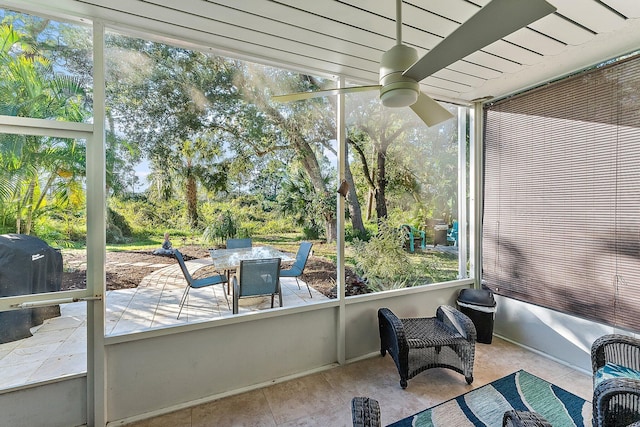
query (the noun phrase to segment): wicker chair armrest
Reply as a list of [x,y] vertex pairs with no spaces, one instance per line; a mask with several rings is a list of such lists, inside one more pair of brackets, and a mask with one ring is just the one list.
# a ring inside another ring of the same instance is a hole
[[[611,416],[610,412],[613,410],[621,412],[613,417],[618,419],[629,418],[628,423],[640,420],[640,380],[629,378],[613,378],[602,381],[598,384],[594,391],[592,404],[593,408],[594,425],[602,426],[607,420]],[[612,409],[608,403],[612,400],[616,403]]]
[[592,368],[594,375],[596,371],[607,363],[616,363],[633,369],[640,370],[640,339],[625,335],[619,334],[609,334],[596,339],[592,345],[591,351]]
[[387,342],[391,344],[395,344],[399,347],[395,349],[397,354],[400,354],[400,349],[408,349],[408,343],[402,321],[388,308],[380,308],[378,311],[380,334],[388,338]]
[[552,425],[543,417],[539,414],[535,412],[510,410],[504,413],[503,420],[503,427],[552,427]]
[[377,400],[366,397],[354,397],[351,402],[352,414],[352,422],[354,427],[380,427],[381,425],[379,404]]
[[443,305],[437,308],[436,315],[437,319],[443,323],[447,327],[457,332],[470,342],[475,342],[477,335],[476,328],[470,318],[452,306]]

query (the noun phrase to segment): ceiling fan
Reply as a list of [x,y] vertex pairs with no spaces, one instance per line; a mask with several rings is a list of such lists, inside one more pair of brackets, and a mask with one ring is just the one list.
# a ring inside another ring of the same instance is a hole
[[412,47],[402,44],[401,30],[402,26],[401,12],[402,0],[396,0],[396,44],[381,56],[379,85],[347,87],[309,92],[302,92],[275,96],[271,99],[280,102],[285,102],[301,100],[324,96],[379,89],[381,103],[387,107],[409,107],[429,126],[435,125],[452,117],[451,113],[434,100],[420,91],[419,82],[429,76],[462,58],[553,12],[557,9],[545,0],[492,0],[442,41],[418,60],[417,50]]

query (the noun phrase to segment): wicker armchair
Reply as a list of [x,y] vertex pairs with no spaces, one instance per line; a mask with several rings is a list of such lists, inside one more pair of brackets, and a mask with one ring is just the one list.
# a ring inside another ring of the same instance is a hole
[[610,334],[599,338],[592,344],[591,353],[594,385],[593,406],[593,425],[597,427],[608,427],[627,426],[640,420],[640,339],[618,334]]
[[553,427],[546,419],[536,412],[520,411],[511,410],[504,413],[502,426],[505,427]]
[[465,315],[453,307],[444,305],[437,308],[436,317],[426,318],[414,318],[400,319],[387,308],[379,308],[378,313],[382,357],[388,351],[396,364],[400,377],[400,384],[403,389],[407,387],[407,381],[426,369],[441,367],[451,369],[464,375],[468,384],[472,383],[475,352],[476,329],[471,320]]
[[374,399],[366,397],[354,397],[351,402],[353,427],[381,427],[380,410],[378,401]]

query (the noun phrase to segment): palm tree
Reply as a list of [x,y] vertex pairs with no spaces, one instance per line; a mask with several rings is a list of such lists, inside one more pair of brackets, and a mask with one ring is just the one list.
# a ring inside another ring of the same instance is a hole
[[221,191],[226,189],[227,183],[227,174],[225,170],[225,162],[216,162],[217,157],[221,154],[217,145],[210,142],[208,138],[198,137],[193,140],[185,140],[165,151],[161,157],[152,159],[151,190],[153,197],[164,201],[171,199],[178,188],[182,190],[187,203],[187,215],[191,228],[197,227],[199,222],[198,205],[198,185],[209,191]]
[[[26,36],[9,25],[1,25],[0,30],[0,114],[14,116],[67,121],[83,121],[86,112],[83,107],[85,91],[76,77],[56,74],[47,59],[39,54],[34,47],[26,42]],[[10,179],[6,180],[0,191],[3,204],[11,203],[15,204],[16,232],[30,234],[34,212],[42,206],[46,193],[62,173],[84,173],[84,149],[78,141],[28,135],[24,136],[10,135],[1,135],[0,140],[0,168]],[[26,215],[26,225],[22,226],[22,215]]]

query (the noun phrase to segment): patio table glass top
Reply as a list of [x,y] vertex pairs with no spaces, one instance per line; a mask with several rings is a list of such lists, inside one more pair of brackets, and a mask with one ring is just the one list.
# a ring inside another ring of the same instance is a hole
[[256,246],[256,247],[233,249],[208,249],[214,265],[217,270],[228,270],[237,269],[240,265],[240,260],[278,258],[282,261],[289,261],[293,259],[290,255],[275,248],[270,246]]

